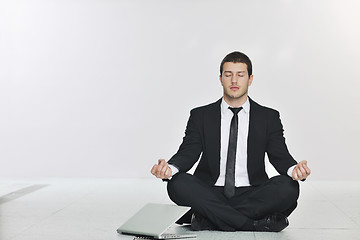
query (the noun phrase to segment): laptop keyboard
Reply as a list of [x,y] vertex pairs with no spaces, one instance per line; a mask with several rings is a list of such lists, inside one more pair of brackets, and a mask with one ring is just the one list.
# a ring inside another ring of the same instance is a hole
[[182,237],[180,235],[172,234],[164,234],[161,236],[165,239],[174,239]]
[[[163,234],[162,236],[161,234],[161,239],[174,239],[185,238],[189,238],[185,235],[184,237],[184,235],[170,234]],[[147,236],[137,236],[132,240],[143,240],[147,239],[150,240],[154,240],[155,238]],[[188,236],[191,238],[192,238],[194,237]]]

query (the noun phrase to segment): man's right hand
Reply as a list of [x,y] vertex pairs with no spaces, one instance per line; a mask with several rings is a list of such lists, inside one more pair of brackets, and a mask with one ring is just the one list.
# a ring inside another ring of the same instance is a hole
[[151,172],[152,174],[158,178],[163,179],[167,179],[171,177],[172,173],[172,171],[168,164],[165,160],[166,159],[160,159],[159,161],[158,159],[158,164],[156,164],[152,167]]

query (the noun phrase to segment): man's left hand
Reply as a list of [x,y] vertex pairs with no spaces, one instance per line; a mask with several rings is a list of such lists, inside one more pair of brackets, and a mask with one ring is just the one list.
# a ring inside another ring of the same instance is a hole
[[304,180],[310,175],[311,171],[307,165],[307,161],[306,160],[302,160],[304,161],[299,162],[295,167],[292,173],[292,178],[295,180]]

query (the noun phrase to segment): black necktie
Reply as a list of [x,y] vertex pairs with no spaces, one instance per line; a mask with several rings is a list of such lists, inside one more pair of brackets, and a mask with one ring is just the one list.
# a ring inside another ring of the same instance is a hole
[[233,108],[229,107],[229,108],[234,114],[231,121],[229,137],[228,151],[227,155],[226,170],[225,180],[224,193],[227,198],[230,198],[234,196],[235,192],[235,170],[236,150],[237,146],[238,126],[238,118],[237,114],[242,110],[242,107],[238,108]]

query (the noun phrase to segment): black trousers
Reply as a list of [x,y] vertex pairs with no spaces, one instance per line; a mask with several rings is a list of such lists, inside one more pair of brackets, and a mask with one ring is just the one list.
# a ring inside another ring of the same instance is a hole
[[228,231],[244,230],[246,223],[252,220],[260,219],[277,212],[289,216],[296,207],[299,194],[299,186],[298,182],[291,179],[290,177],[282,175],[271,178],[266,182],[260,186],[240,187],[236,188],[234,197],[227,199],[223,193],[223,187],[213,186],[209,186],[193,175],[186,173],[178,173],[169,181],[167,187],[169,196],[172,201],[178,205],[191,207],[190,211],[182,217],[178,223],[190,223],[191,213],[195,212],[207,218],[221,230]]

